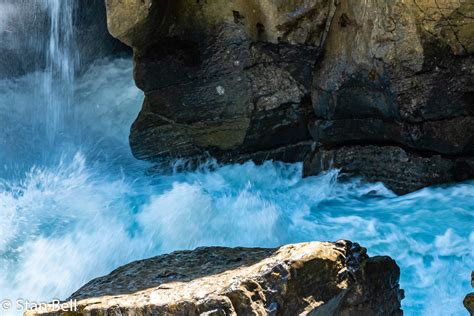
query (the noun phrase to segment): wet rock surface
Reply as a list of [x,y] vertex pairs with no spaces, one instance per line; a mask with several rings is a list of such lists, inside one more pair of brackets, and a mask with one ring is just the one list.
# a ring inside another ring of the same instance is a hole
[[[146,99],[141,112],[132,129],[130,141],[134,153],[139,159],[155,160],[178,157],[193,157],[207,153],[223,161],[278,159],[292,162],[307,157],[305,175],[313,175],[328,168],[339,167],[347,174],[356,173],[370,180],[382,181],[397,192],[407,192],[429,185],[473,178],[472,161],[474,148],[474,0],[427,0],[405,1],[398,0],[353,2],[348,0],[248,1],[123,1],[107,0],[109,30],[113,35],[134,48],[136,65],[135,78],[138,86],[145,91]],[[347,146],[366,146],[361,152],[339,163],[315,163],[315,157],[327,156],[328,151],[344,153]],[[381,160],[365,158],[371,152],[384,156]],[[411,170],[401,174],[394,169]],[[409,158],[400,160],[404,151]]]
[[[181,251],[129,264],[114,271],[109,275],[92,281],[72,295],[70,299],[77,299],[79,308],[75,315],[108,315],[112,314],[141,315],[401,315],[400,304],[403,294],[398,285],[399,269],[396,263],[388,257],[368,257],[365,248],[347,241],[339,241],[335,243],[317,242],[289,245],[274,249],[234,248],[199,248],[193,251]],[[26,315],[70,315],[66,312],[54,312],[46,309],[31,311]]]
[[[464,304],[464,305],[469,312],[471,316],[474,316],[474,291],[473,293],[469,293],[465,298],[463,302]],[[474,289],[474,270],[471,274],[471,284]]]
[[353,145],[333,148],[320,148],[306,159],[304,166],[304,175],[314,175],[331,168],[341,168],[343,176],[362,176],[369,181],[381,181],[397,194],[404,194],[421,189],[428,184],[440,184],[467,180],[474,177],[474,158],[445,158],[438,154],[429,153],[424,155],[395,146],[359,145]]

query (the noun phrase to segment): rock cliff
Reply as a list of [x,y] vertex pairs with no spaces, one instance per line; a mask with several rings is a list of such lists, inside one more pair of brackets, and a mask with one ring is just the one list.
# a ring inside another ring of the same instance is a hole
[[[323,243],[317,242],[289,245],[274,249],[218,248],[199,248],[193,251],[180,251],[146,260],[131,263],[116,270],[109,275],[93,280],[70,297],[79,301],[76,315],[315,315],[403,315],[399,305],[404,293],[398,286],[399,269],[395,262],[387,257],[367,257],[365,249],[355,243],[340,241],[335,243]],[[68,312],[52,312],[51,307],[28,312],[27,316],[46,315],[51,316],[72,314]]]
[[307,161],[306,174],[314,174],[333,166],[350,173],[360,174],[371,180],[381,180],[398,193],[411,192],[429,184],[458,181],[474,177],[474,56],[474,1],[428,0],[390,1],[358,1],[340,0],[324,47],[324,59],[317,65],[312,93],[314,110],[317,118],[310,126],[311,135],[322,144]]
[[414,191],[426,185],[465,180],[474,176],[474,0],[369,0],[365,1],[323,0],[272,1],[268,0],[199,1],[192,0],[106,0],[110,33],[134,49],[136,83],[147,95],[142,110],[132,128],[130,141],[133,152],[140,159],[157,160],[173,157],[193,157],[208,153],[223,161],[278,159],[286,161],[306,160],[305,175],[313,175],[330,168],[341,168],[344,173],[363,176],[369,180],[382,181],[398,193]]
[[[221,160],[227,161],[258,157],[262,160],[269,156],[289,161],[302,160],[313,142],[307,128],[312,113],[311,94],[314,67],[333,7],[329,2],[297,1],[298,5],[290,4],[282,1],[276,6],[273,1],[248,0],[230,1],[113,1],[107,1],[109,28],[112,34],[135,49],[135,77],[138,87],[145,91],[146,99],[141,112],[132,129],[130,140],[134,154],[141,159],[155,159],[180,156],[186,157],[200,155],[207,152]],[[302,24],[302,32],[296,32],[294,26]],[[292,150],[281,150],[290,145]]]

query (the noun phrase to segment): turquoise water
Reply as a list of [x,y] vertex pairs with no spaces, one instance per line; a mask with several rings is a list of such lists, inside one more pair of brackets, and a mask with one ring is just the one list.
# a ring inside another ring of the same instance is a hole
[[25,299],[36,301],[65,298],[89,280],[130,261],[180,249],[189,249],[207,245],[272,247],[300,241],[351,239],[368,248],[370,255],[388,255],[396,259],[402,270],[401,285],[406,291],[403,307],[407,315],[466,315],[461,300],[470,290],[470,272],[474,267],[474,183],[463,183],[445,187],[429,188],[398,198],[381,184],[366,184],[356,179],[349,182],[338,182],[336,170],[314,177],[301,179],[301,164],[286,164],[270,162],[257,166],[250,162],[240,165],[219,166],[211,161],[196,172],[151,173],[148,163],[136,161],[130,154],[127,140],[129,127],[139,110],[143,97],[131,80],[132,64],[126,60],[115,60],[96,65],[82,78],[74,82],[73,101],[74,115],[56,127],[53,143],[44,141],[41,136],[48,125],[37,125],[37,112],[31,110],[39,97],[31,93],[42,73],[34,73],[22,78],[0,82],[0,118],[3,130],[0,134],[0,299]]

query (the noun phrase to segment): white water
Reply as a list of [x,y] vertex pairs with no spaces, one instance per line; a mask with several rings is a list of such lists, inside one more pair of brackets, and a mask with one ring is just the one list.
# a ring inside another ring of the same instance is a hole
[[19,79],[0,81],[0,121],[3,129],[0,135],[0,300],[23,298],[35,301],[65,298],[90,279],[107,273],[118,266],[134,260],[180,249],[209,245],[273,247],[285,243],[314,240],[350,239],[368,247],[370,255],[388,255],[396,259],[402,270],[401,286],[407,291],[403,306],[407,315],[466,315],[462,303],[463,296],[470,291],[469,279],[474,263],[474,184],[467,183],[441,188],[430,188],[402,197],[395,196],[379,184],[364,184],[356,180],[348,183],[338,183],[335,171],[316,177],[301,179],[301,164],[289,165],[269,162],[261,166],[252,164],[221,166],[211,172],[205,168],[193,173],[149,174],[147,164],[133,159],[128,148],[128,130],[141,105],[142,95],[134,86],[131,77],[131,61],[115,60],[95,65],[81,78],[71,83],[69,106],[75,115],[60,115],[52,148],[44,127],[34,131],[34,126],[49,126],[37,112],[46,106],[36,93],[37,79],[50,73],[33,73]]

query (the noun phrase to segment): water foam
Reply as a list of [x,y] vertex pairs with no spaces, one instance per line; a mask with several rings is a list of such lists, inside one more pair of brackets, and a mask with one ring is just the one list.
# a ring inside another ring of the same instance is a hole
[[[72,160],[44,170],[36,169],[29,172],[24,181],[13,190],[2,190],[2,196],[7,197],[1,205],[2,227],[15,228],[12,232],[2,230],[1,240],[3,268],[0,279],[1,288],[11,296],[38,299],[64,298],[88,280],[129,261],[179,249],[188,249],[207,245],[272,247],[283,243],[313,240],[333,240],[344,238],[358,241],[368,247],[371,255],[380,254],[393,256],[402,267],[402,284],[408,294],[403,306],[409,315],[463,315],[462,298],[469,289],[468,276],[473,263],[472,243],[474,238],[471,228],[474,197],[472,184],[463,184],[448,188],[426,189],[419,197],[368,196],[365,192],[373,190],[361,184],[359,196],[344,187],[348,185],[335,181],[336,172],[306,179],[300,178],[301,166],[270,163],[259,166],[250,163],[220,167],[215,171],[180,174],[147,179],[137,179],[140,169],[135,170],[132,176],[112,175],[89,166],[84,156],[78,154]],[[442,202],[432,199],[431,192],[445,196]],[[441,302],[445,308],[434,307]]]

